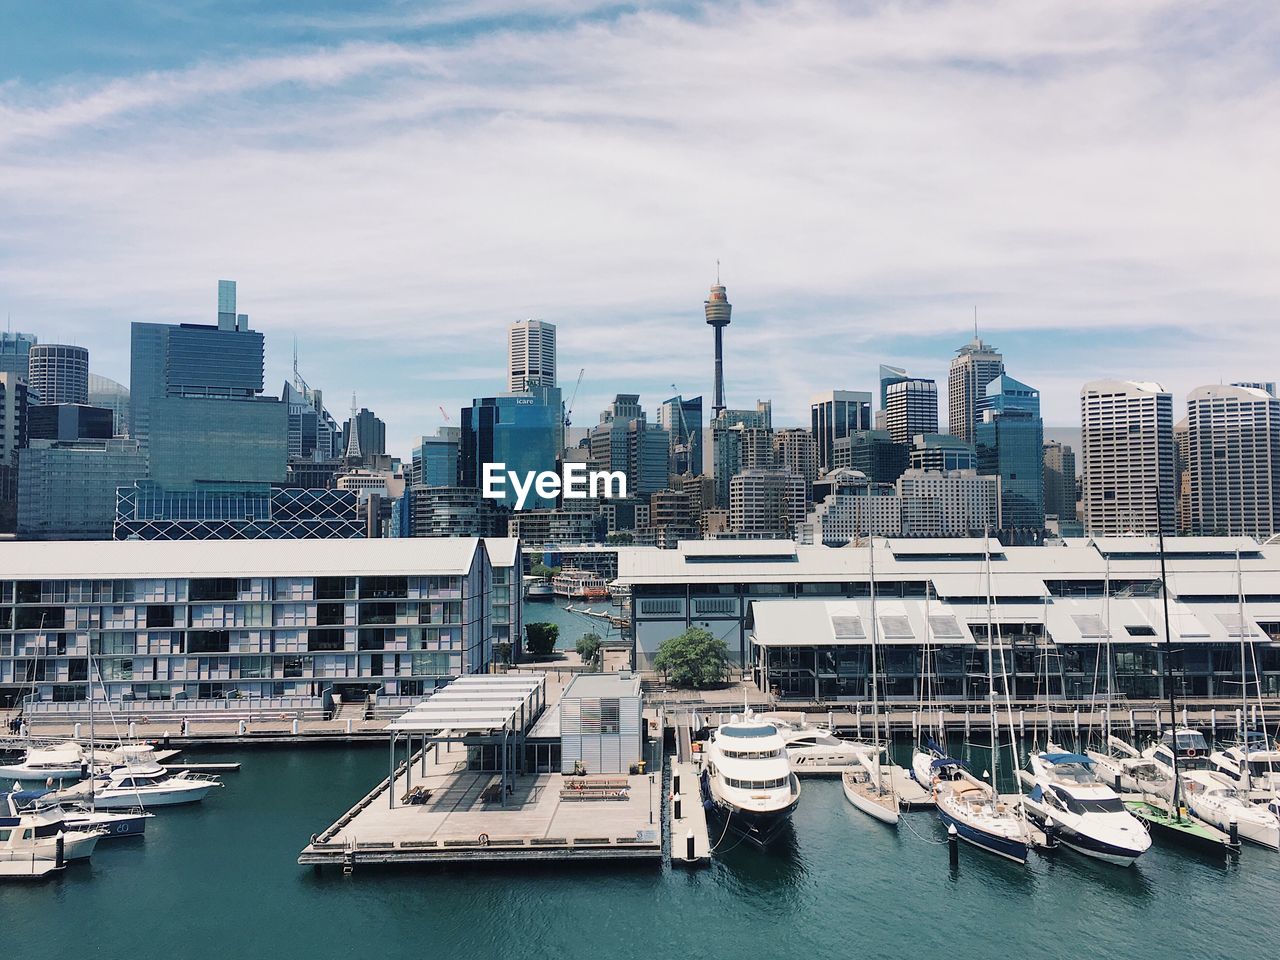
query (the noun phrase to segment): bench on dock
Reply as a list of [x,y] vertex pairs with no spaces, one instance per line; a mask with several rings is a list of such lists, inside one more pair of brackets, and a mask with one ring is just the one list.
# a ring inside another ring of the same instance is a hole
[[417,805],[426,803],[431,799],[432,791],[423,786],[419,785],[406,792],[402,798],[402,804],[407,805]]
[[574,801],[607,800],[625,800],[629,799],[628,791],[624,788],[605,788],[562,788],[560,792],[560,799]]
[[591,776],[587,777],[566,777],[563,781],[563,790],[573,790],[628,789],[630,785],[629,779],[625,777],[611,776]]

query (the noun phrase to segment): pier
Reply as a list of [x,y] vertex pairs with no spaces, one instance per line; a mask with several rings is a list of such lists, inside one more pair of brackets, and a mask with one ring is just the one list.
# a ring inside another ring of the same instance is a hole
[[670,856],[672,864],[699,866],[709,864],[712,853],[706,814],[701,795],[701,765],[693,750],[691,714],[685,713],[674,716],[676,750],[671,759],[671,779],[672,789],[669,816]]

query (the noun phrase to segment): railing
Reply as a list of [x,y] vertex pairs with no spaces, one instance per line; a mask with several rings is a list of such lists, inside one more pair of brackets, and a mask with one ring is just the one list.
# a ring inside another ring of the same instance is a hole
[[[126,720],[137,717],[175,716],[199,716],[205,719],[239,719],[252,716],[262,719],[274,719],[283,714],[288,714],[288,719],[321,719],[325,713],[323,698],[298,696],[261,698],[162,700],[128,700],[94,701],[94,713],[105,720],[109,717]],[[50,701],[27,701],[24,705],[24,713],[33,719],[79,719],[88,716],[89,708],[87,701],[54,702]]]

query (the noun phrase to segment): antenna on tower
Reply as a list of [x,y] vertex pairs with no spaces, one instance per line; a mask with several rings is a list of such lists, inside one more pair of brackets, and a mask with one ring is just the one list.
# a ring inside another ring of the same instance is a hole
[[717,268],[716,279],[716,285],[719,286],[721,282],[720,279],[720,261],[717,257],[716,264]]
[[976,341],[978,338],[978,329],[977,308],[976,303],[973,308],[974,318],[974,335]]

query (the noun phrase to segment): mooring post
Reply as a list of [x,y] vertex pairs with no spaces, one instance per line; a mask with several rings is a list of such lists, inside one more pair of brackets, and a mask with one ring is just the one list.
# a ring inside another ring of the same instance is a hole
[[947,832],[950,865],[953,869],[958,867],[959,857],[959,839],[957,830],[954,824],[949,824]]

